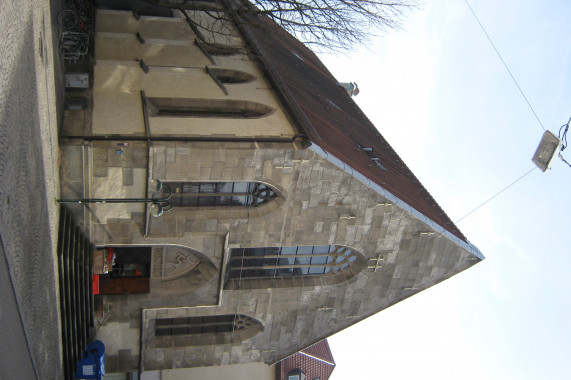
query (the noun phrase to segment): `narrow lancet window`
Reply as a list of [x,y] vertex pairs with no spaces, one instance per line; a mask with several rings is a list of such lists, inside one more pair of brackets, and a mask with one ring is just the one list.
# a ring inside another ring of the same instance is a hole
[[277,195],[273,188],[263,183],[255,182],[165,182],[165,192],[168,187],[173,193],[169,201],[173,207],[258,207],[274,199]]
[[147,101],[149,117],[188,117],[211,118],[232,118],[236,119],[253,118],[258,118],[270,115],[275,111],[272,107],[259,103],[243,100],[176,98],[168,98],[148,97]]

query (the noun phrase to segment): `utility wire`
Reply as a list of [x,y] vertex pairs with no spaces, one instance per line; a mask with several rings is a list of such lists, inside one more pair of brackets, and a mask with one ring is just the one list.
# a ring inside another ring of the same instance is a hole
[[558,154],[560,155],[558,155],[560,159],[570,167],[571,167],[571,164],[563,157],[561,153]]
[[543,130],[546,131],[546,129],[543,125],[527,98],[511,71],[493,42],[491,38],[468,2],[468,0],[464,0],[473,15],[495,51],[497,55],[501,61],[508,72],[519,91],[524,99]]
[[471,214],[483,206],[502,193],[509,188],[514,185],[534,170],[538,168],[537,167],[533,167],[533,168],[521,176],[513,182],[501,190],[473,209],[466,214],[455,222],[453,223],[458,223]]
[[[535,117],[542,129],[546,132],[546,129],[539,118],[514,76],[509,68],[498,50],[486,30],[467,0],[464,0],[469,9],[485,35],[492,46],[494,50],[506,69],[513,81]],[[563,148],[561,150],[565,149],[567,144],[566,133],[569,127],[571,120],[561,128],[567,127],[562,138],[560,129],[560,137],[564,142]],[[571,164],[559,153],[559,158],[571,168]],[[460,219],[461,221],[467,215]],[[488,202],[486,201],[484,204]]]
[[[454,224],[457,224],[464,219],[492,200],[511,187],[521,180],[538,167],[534,167],[514,181],[502,189],[479,205],[470,211],[459,219],[454,222]],[[563,151],[567,145],[566,134],[571,123],[571,117],[568,122],[561,127],[559,131],[559,136],[564,142],[563,148],[560,150]],[[425,247],[431,242],[443,234],[443,232],[440,232],[424,243],[423,247]],[[571,163],[565,160],[561,153],[558,154],[559,158],[571,167]],[[407,258],[415,253],[414,252],[398,260],[399,263],[403,261]]]
[[[527,172],[495,194],[479,205],[473,209],[453,223],[456,224],[461,221],[489,202],[514,185],[538,167],[534,167]],[[397,264],[401,263],[409,257],[415,255],[418,251],[423,250],[432,242],[434,241],[445,233],[445,231],[442,231],[432,236],[417,250],[412,252],[405,256],[398,259],[396,263]],[[386,270],[381,270],[382,274],[388,271]]]
[[569,125],[571,122],[571,117],[568,122],[560,127],[559,131],[558,136],[561,140],[563,144],[562,145],[561,151],[563,151],[567,146],[567,133],[569,129]]
[[570,167],[571,167],[571,165],[563,156],[561,152],[562,152],[566,149],[567,145],[567,133],[569,129],[569,126],[571,122],[571,118],[570,117],[569,121],[560,128],[558,137],[560,138],[562,142],[562,146],[560,151],[558,155],[559,158]]
[[[468,216],[493,199],[518,182],[538,167],[533,167],[533,168],[521,176],[513,182],[504,188],[482,203],[473,209],[458,220],[453,223],[457,224],[458,223]],[[564,144],[561,150],[562,151],[564,150],[567,144],[566,137],[567,130],[569,129],[569,125],[571,122],[571,117],[568,122],[561,127],[559,133],[559,137],[564,140]],[[565,162],[565,163],[571,167],[571,164],[565,160],[561,153],[558,154],[559,158]],[[563,134],[561,133],[563,130]]]
[[[464,0],[469,9],[501,61],[524,99],[541,127],[545,132],[546,130],[538,116],[509,68],[498,50],[481,22],[467,0]],[[453,223],[457,224],[495,198],[521,180],[537,168],[538,167],[534,167],[528,171],[517,179],[476,207]],[[562,126],[559,132],[560,138],[564,139],[564,146],[567,146],[566,133],[571,122],[571,117],[567,124]],[[445,232],[440,232],[432,237],[422,246],[425,247],[431,242],[443,234]],[[416,254],[413,252],[397,261],[399,263],[405,260],[410,256]],[[571,164],[565,160],[560,152],[558,157],[571,167]],[[561,131],[566,127],[562,138],[561,135]]]

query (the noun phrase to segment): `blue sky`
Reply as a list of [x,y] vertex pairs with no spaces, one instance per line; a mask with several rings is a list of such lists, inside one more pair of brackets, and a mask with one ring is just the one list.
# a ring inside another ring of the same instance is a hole
[[[404,379],[507,379],[568,378],[571,332],[566,326],[571,319],[571,249],[568,245],[569,236],[571,169],[558,159],[548,173],[535,170],[512,187],[459,223],[460,230],[487,256],[485,261],[458,275],[330,338],[330,342],[337,365],[331,380],[359,378]],[[361,89],[356,101],[453,220],[457,220],[534,167],[531,158],[540,140],[543,130],[463,0],[426,1],[421,9],[409,13],[403,23],[405,29],[388,33],[347,57],[321,55],[324,61],[339,81],[356,81]],[[556,133],[571,116],[571,2],[562,0],[468,0],[527,97],[544,127]],[[571,162],[570,149],[563,154]]]

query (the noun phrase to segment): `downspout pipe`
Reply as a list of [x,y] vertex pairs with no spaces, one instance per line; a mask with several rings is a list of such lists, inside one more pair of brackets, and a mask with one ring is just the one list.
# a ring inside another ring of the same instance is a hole
[[103,135],[81,136],[59,136],[63,139],[82,139],[86,141],[142,141],[151,142],[155,141],[168,142],[249,142],[272,143],[292,143],[299,139],[302,139],[304,147],[309,147],[311,143],[307,136],[302,133],[297,133],[290,138],[286,137],[282,138],[272,137],[223,137],[201,136],[192,137],[184,136],[156,136],[126,135]]

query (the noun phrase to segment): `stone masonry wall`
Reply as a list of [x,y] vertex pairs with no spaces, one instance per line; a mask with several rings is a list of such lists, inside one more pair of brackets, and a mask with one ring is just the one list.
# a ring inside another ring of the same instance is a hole
[[[104,296],[104,304],[113,306],[113,312],[98,334],[108,348],[108,371],[150,370],[254,362],[275,362],[453,275],[478,261],[472,254],[344,171],[310,149],[302,149],[294,143],[231,142],[232,138],[257,137],[288,138],[297,133],[255,61],[246,54],[217,56],[211,61],[193,42],[195,37],[183,19],[135,18],[130,12],[100,11],[98,17],[92,135],[154,136],[184,138],[218,137],[219,141],[144,141],[71,142],[62,148],[62,156],[81,159],[85,171],[74,175],[63,174],[65,191],[96,197],[154,197],[151,180],[176,181],[253,181],[266,183],[276,190],[277,198],[257,208],[210,207],[174,209],[157,218],[150,217],[150,207],[139,204],[93,204],[87,213],[93,239],[98,246],[144,245],[157,247],[174,246],[196,252],[200,262],[195,271],[169,282],[153,277],[149,294]],[[355,251],[360,259],[333,282],[328,276],[243,280],[233,287],[224,286],[224,275],[230,249],[241,247],[280,247],[302,245],[345,245]],[[275,109],[271,115],[253,120],[247,119],[184,117],[149,117],[149,125],[145,124],[141,90],[149,97],[239,100],[263,103]],[[213,336],[211,344],[192,345],[192,338],[163,340],[155,338],[155,319],[207,316],[241,314],[255,319],[263,327],[254,335],[243,339]],[[257,78],[252,82],[227,85],[227,95],[204,69],[205,65],[244,71]],[[135,37],[138,31],[147,40],[143,44]],[[181,30],[177,37],[166,32],[170,29]],[[141,59],[149,66],[148,72],[141,68]]]
[[[244,280],[239,290],[222,290],[222,299],[199,308],[188,302],[197,298],[191,294],[185,297],[163,292],[140,296],[114,296],[116,306],[130,311],[119,314],[140,322],[140,310],[144,308],[142,320],[143,369],[148,370],[260,361],[273,362],[366,317],[439,281],[471,263],[471,255],[443,237],[435,235],[432,229],[310,150],[298,149],[292,144],[173,142],[154,144],[152,152],[151,178],[169,181],[260,181],[275,187],[281,198],[257,209],[182,208],[166,213],[161,218],[149,218],[150,232],[149,237],[143,237],[138,228],[124,230],[133,232],[124,238],[125,243],[150,245],[175,244],[200,251],[217,270],[217,277],[208,283],[208,298],[212,300],[220,290],[220,276],[224,275],[224,266],[230,247],[251,247],[337,244],[352,247],[367,265],[354,272],[348,268],[346,281],[336,284],[308,282],[308,278],[299,277],[293,286],[283,286],[278,279],[264,287],[252,280]],[[154,318],[217,315],[222,314],[244,314],[255,318],[263,324],[264,330],[246,341],[220,345],[157,347],[154,335]],[[107,228],[113,235],[116,221],[108,220]],[[122,220],[124,223],[137,224],[136,218]],[[139,322],[131,322],[132,327],[140,327]]]

